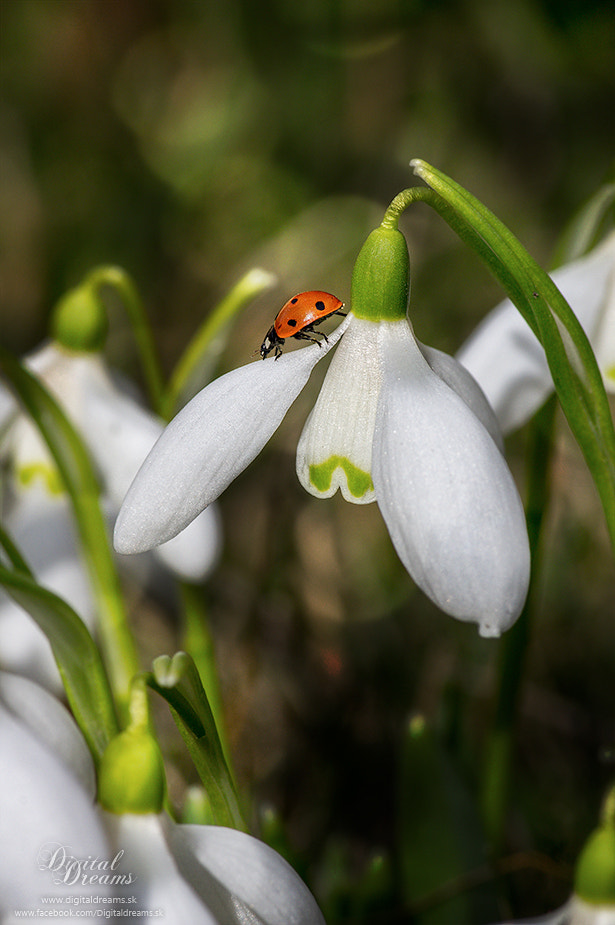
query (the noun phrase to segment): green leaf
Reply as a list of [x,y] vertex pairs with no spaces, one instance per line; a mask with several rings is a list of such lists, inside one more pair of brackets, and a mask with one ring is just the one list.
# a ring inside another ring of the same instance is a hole
[[557,394],[572,431],[581,448],[600,495],[613,545],[615,550],[615,431],[601,374],[587,337],[572,310],[546,272],[541,268],[509,230],[477,199],[441,172],[419,159],[412,162],[415,171],[437,195],[438,200],[428,200],[488,264],[543,345]]
[[21,556],[4,531],[0,529],[0,543],[11,561],[13,569],[0,564],[0,583],[15,602],[26,610],[48,638],[63,682],[69,704],[97,765],[110,740],[118,731],[110,689],[99,652],[87,628],[81,619],[63,599],[36,583]]
[[216,824],[245,830],[234,784],[225,759],[210,706],[194,662],[185,652],[178,652],[172,659],[168,656],[161,656],[153,662],[153,672],[145,674],[146,683],[166,700],[170,707],[172,715],[187,746],[208,796]]
[[98,610],[98,629],[111,684],[121,712],[125,714],[131,678],[139,670],[133,639],[128,627],[122,594],[99,501],[99,486],[88,454],[80,437],[56,401],[35,376],[7,352],[0,347],[0,361],[3,373],[37,426],[49,449],[71,500]]

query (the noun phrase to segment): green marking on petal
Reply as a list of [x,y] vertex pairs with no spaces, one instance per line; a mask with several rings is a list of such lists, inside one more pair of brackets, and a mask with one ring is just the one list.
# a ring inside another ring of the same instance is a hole
[[357,467],[346,457],[336,455],[319,464],[312,464],[309,468],[310,483],[320,492],[325,493],[330,489],[333,474],[337,468],[341,468],[345,473],[349,491],[355,498],[360,498],[374,489],[371,474]]
[[16,473],[19,482],[26,487],[32,485],[38,478],[43,482],[47,491],[51,495],[60,495],[64,490],[63,484],[57,469],[54,467],[41,462],[20,466]]

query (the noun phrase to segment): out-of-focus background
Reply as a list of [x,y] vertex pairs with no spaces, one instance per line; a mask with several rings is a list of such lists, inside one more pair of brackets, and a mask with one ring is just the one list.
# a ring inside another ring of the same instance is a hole
[[[1,0],[0,193],[0,260],[3,342],[20,355],[42,342],[53,303],[95,265],[117,263],[132,275],[147,306],[165,370],[169,373],[200,322],[245,270],[256,264],[278,275],[279,285],[238,318],[219,370],[250,361],[283,301],[300,289],[327,289],[349,300],[352,265],[362,242],[395,194],[415,182],[408,161],[420,156],[459,181],[497,213],[542,264],[548,267],[559,233],[576,208],[612,174],[615,145],[615,17],[611,0],[345,0]],[[437,611],[413,585],[394,554],[377,508],[314,500],[300,489],[294,473],[294,447],[323,372],[319,370],[266,450],[220,499],[226,542],[221,564],[206,589],[238,779],[258,806],[271,805],[281,817],[294,861],[325,908],[330,923],[361,921],[351,904],[375,853],[392,859],[381,876],[394,878],[399,796],[410,784],[400,779],[402,731],[417,710],[438,727],[472,796],[492,706],[498,645]],[[517,916],[545,911],[566,899],[572,863],[596,819],[600,798],[614,771],[614,568],[597,496],[564,422],[559,418],[553,499],[547,525],[538,617],[533,628],[515,752],[514,802],[502,855],[515,858],[496,883]],[[411,315],[420,339],[452,353],[502,293],[480,263],[427,206],[415,206],[403,220],[413,267]],[[153,593],[133,603],[145,659],[174,648],[174,600]],[[113,315],[107,357],[118,370],[134,375],[137,357],[128,323],[119,310]],[[384,885],[370,922],[426,922],[391,899]],[[521,434],[508,441],[512,465],[523,488],[525,439]],[[179,795],[186,781],[179,774],[170,787]]]

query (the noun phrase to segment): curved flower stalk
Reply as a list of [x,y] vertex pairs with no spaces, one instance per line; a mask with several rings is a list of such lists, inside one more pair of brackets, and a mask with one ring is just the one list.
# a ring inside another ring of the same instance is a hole
[[413,578],[441,609],[457,618],[478,623],[482,636],[497,636],[515,620],[524,604],[529,578],[529,550],[522,506],[502,453],[497,423],[480,388],[454,359],[417,343],[406,315],[409,281],[408,253],[404,237],[397,229],[381,227],[371,234],[357,260],[353,277],[352,310],[323,347],[314,346],[236,369],[212,383],[189,403],[167,428],[144,463],[127,495],[115,526],[115,549],[126,554],[141,551],[170,538],[213,501],[261,450],[304,385],[314,365],[341,338],[320,395],[299,442],[296,467],[303,486],[318,497],[330,497],[339,487],[346,499],[360,504],[377,500],[399,556]]
[[[494,308],[478,326],[456,354],[457,360],[470,371],[485,393],[496,414],[504,434],[513,431],[528,420],[553,390],[553,383],[543,348],[512,302],[507,299]],[[607,390],[615,391],[615,232],[613,232],[588,254],[554,271],[552,278],[578,318],[594,348]]]
[[[78,898],[91,909],[109,909],[104,900],[150,914],[158,908],[169,923],[204,925],[242,925],[248,921],[271,925],[323,925],[324,921],[310,892],[290,866],[272,849],[247,834],[214,826],[177,825],[161,812],[125,813],[118,815],[102,810],[94,804],[82,771],[75,773],[75,768],[92,761],[76,729],[66,733],[73,720],[60,704],[50,705],[51,697],[35,685],[18,678],[0,681],[0,745],[4,759],[0,765],[0,850],[12,863],[0,866],[0,911],[3,923],[17,921],[15,910],[40,910],[42,896],[54,896],[60,909],[74,908]],[[44,742],[31,720],[43,709],[47,734]]]

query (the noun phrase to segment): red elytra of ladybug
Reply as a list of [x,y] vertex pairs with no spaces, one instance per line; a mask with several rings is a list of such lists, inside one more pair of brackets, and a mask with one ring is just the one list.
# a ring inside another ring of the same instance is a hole
[[315,335],[319,335],[327,342],[327,337],[323,332],[314,330],[314,326],[334,314],[345,315],[341,310],[344,303],[331,293],[316,290],[297,294],[287,301],[276,317],[272,326],[267,333],[260,348],[261,357],[265,359],[273,349],[276,360],[281,354],[284,341],[289,338],[301,339],[320,344],[320,342]]

